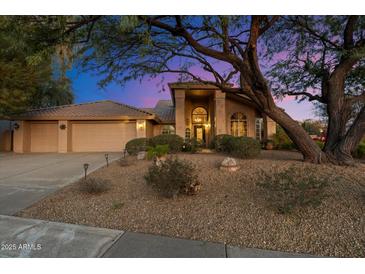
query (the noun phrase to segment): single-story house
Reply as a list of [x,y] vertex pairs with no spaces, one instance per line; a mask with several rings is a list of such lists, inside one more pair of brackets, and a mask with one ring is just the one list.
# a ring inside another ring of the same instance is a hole
[[186,83],[169,83],[171,100],[159,100],[154,108],[138,108],[121,103],[107,100],[88,103],[67,105],[31,110],[13,117],[12,128],[12,150],[17,153],[32,152],[93,152],[122,151],[129,140],[142,137],[150,137],[162,134],[177,134],[184,138],[197,138],[207,145],[217,134],[230,134],[236,136],[247,136],[261,140],[271,138],[277,128],[275,122],[258,110],[249,98],[243,95],[224,93],[215,86],[188,82]]

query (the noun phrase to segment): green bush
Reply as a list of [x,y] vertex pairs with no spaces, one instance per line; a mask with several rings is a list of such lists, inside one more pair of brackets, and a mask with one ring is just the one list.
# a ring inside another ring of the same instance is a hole
[[258,140],[248,137],[235,137],[233,140],[228,142],[229,147],[231,150],[230,154],[235,157],[240,158],[249,158],[254,157],[260,154],[261,150],[261,144]]
[[161,134],[163,135],[158,135],[153,137],[149,139],[149,146],[154,146],[152,147],[159,145],[168,145],[169,147],[169,152],[174,153],[176,153],[182,150],[182,147],[184,142],[183,138],[175,134]]
[[263,196],[267,203],[277,211],[282,214],[291,213],[296,208],[302,208],[308,206],[318,206],[324,197],[324,189],[332,179],[324,176],[320,177],[319,173],[315,169],[307,167],[301,168],[290,167],[285,170],[280,172],[274,172],[262,171],[260,175],[258,186],[261,188]]
[[236,137],[229,135],[220,135],[216,142],[217,144],[218,151],[223,152],[238,158],[249,158],[254,157],[260,154],[261,150],[261,143],[253,138],[247,137]]
[[110,187],[111,182],[108,180],[100,178],[85,178],[87,179],[82,179],[79,183],[79,189],[81,192],[85,192],[91,194],[96,194],[101,193],[107,191]]
[[291,150],[296,149],[296,148],[295,144],[294,144],[286,133],[283,128],[278,125],[277,124],[276,132],[273,137],[273,140],[275,149]]
[[182,147],[182,151],[187,152],[195,153],[199,151],[202,145],[202,142],[201,142],[195,138],[191,138],[191,139],[185,141]]
[[125,147],[129,155],[135,155],[139,152],[142,151],[146,151],[148,146],[148,138],[137,138],[133,139],[128,142],[127,143]]
[[170,157],[165,161],[161,162],[161,165],[151,165],[145,177],[146,182],[154,188],[160,193],[164,196],[169,198],[174,197],[179,194],[184,194],[191,195],[196,194],[199,188],[199,184],[198,179],[195,168],[190,161],[182,160],[175,158]]
[[223,150],[222,141],[226,138],[234,137],[232,135],[224,134],[219,134],[221,135],[216,135],[211,143],[213,148],[218,152],[223,152],[224,148]]
[[359,159],[365,158],[365,142],[361,142],[363,143],[360,143],[354,152],[353,155],[356,158],[361,158]]
[[147,151],[147,159],[150,160],[156,157],[161,157],[165,155],[169,152],[169,145],[157,145],[154,147],[149,147]]

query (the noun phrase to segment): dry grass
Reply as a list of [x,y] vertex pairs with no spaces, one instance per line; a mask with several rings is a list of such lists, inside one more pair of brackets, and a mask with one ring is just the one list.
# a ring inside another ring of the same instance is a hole
[[[292,252],[298,252],[326,256],[353,257],[365,257],[365,201],[364,196],[365,164],[361,164],[357,167],[315,166],[298,161],[301,155],[291,152],[264,151],[260,159],[248,160],[237,160],[242,169],[234,173],[227,173],[216,168],[225,156],[213,154],[180,154],[179,157],[193,161],[199,170],[202,189],[196,196],[182,196],[175,199],[163,198],[147,185],[143,178],[151,162],[141,160],[123,168],[116,162],[106,168],[94,172],[91,176],[112,180],[110,191],[95,195],[81,193],[75,184],[67,187],[29,208],[19,213],[19,216],[118,229],[227,243],[234,245]],[[326,197],[320,206],[315,209],[311,207],[296,211],[289,215],[282,215],[267,207],[256,186],[257,170],[263,167],[274,170],[281,170],[292,164],[299,167],[308,166],[318,169],[323,175],[336,174],[340,179],[326,188]]]

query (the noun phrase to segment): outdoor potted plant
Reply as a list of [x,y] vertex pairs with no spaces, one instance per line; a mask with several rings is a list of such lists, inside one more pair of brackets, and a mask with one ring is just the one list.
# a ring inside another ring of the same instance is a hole
[[273,150],[274,148],[274,144],[273,140],[267,140],[265,145],[265,149],[268,150]]

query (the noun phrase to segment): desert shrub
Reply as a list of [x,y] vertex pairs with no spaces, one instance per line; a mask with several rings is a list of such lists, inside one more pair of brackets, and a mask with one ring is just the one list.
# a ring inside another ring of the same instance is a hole
[[353,154],[354,157],[358,158],[362,159],[360,158],[365,158],[365,142],[361,142],[356,149]]
[[192,139],[185,140],[185,141],[182,147],[182,151],[187,152],[195,153],[199,151],[202,146],[202,142],[201,142],[195,138],[190,138]]
[[261,144],[258,140],[248,137],[235,137],[232,144],[230,144],[231,148],[231,150],[233,145],[233,149],[230,154],[235,157],[242,158],[249,158],[254,157],[260,154],[261,150]]
[[146,151],[148,146],[148,138],[136,138],[134,139],[133,139],[128,142],[127,143],[125,147],[127,151],[130,155],[135,155],[139,152],[142,151]]
[[79,189],[82,193],[83,192],[91,194],[96,194],[104,192],[110,189],[110,184],[111,184],[110,180],[99,178],[85,178],[87,179],[82,179],[79,183]]
[[168,145],[169,147],[169,152],[174,153],[176,153],[182,150],[182,147],[184,142],[183,138],[175,134],[162,134],[153,137],[149,139],[149,145],[153,147],[159,145]]
[[301,168],[290,167],[283,171],[277,172],[262,171],[259,177],[259,181],[258,185],[262,191],[264,198],[271,208],[272,207],[278,212],[282,214],[291,213],[294,209],[309,206],[318,206],[325,196],[324,189],[329,183],[331,179],[325,176],[317,175],[319,174],[315,169],[307,167]]
[[286,133],[283,128],[278,125],[277,124],[276,132],[273,137],[273,140],[275,149],[291,150],[296,149],[296,148],[295,144],[294,144]]
[[252,138],[248,137],[236,137],[229,135],[223,135],[219,140],[219,151],[226,153],[234,157],[241,158],[249,158],[254,157],[260,154],[261,150],[261,143],[258,141]]
[[169,145],[157,145],[154,147],[148,147],[147,154],[147,159],[150,160],[156,157],[161,157],[165,155],[169,152]]
[[112,209],[116,210],[119,209],[120,209],[124,206],[124,202],[114,201],[112,203],[112,207],[111,205]]
[[166,161],[161,162],[161,165],[151,165],[148,170],[147,174],[145,175],[145,179],[148,185],[150,185],[154,188],[160,193],[164,196],[169,198],[174,197],[179,194],[185,194],[190,195],[195,194],[198,190],[199,185],[198,179],[195,168],[192,163],[186,160],[181,160],[177,158],[173,157],[169,157]]
[[223,152],[222,140],[223,142],[225,139],[233,137],[233,136],[226,134],[219,134],[221,135],[216,135],[211,143],[213,148],[218,152]]

